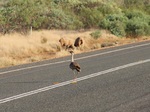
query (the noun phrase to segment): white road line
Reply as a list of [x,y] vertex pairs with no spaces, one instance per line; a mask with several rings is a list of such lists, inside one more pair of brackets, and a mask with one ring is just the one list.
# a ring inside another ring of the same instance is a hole
[[[2,99],[0,99],[0,104],[1,104],[15,100],[25,97],[33,95],[39,93],[53,89],[67,85],[71,84],[73,80],[70,80],[63,82],[53,85],[52,85],[45,87],[35,90],[24,93],[17,95]],[[116,67],[110,69],[95,73],[85,76],[78,78],[77,79],[78,82],[84,80],[92,78],[98,76],[112,72],[126,68],[141,64],[147,63],[150,62],[150,59],[146,59],[148,60],[143,60],[136,62],[131,63],[124,65]]]
[[[106,52],[102,53],[95,54],[91,55],[78,58],[74,59],[77,60],[79,60],[93,57],[102,55],[107,54],[113,53],[116,52],[125,50],[135,48],[141,47],[145,46],[150,45],[150,43],[145,43],[147,44],[143,44],[129,47],[119,49]],[[32,66],[18,69],[12,70],[1,72],[0,71],[0,75],[3,74],[15,72],[23,70],[25,70],[29,69],[42,67],[51,65],[65,63],[65,62],[69,62],[71,60],[63,60],[65,61],[60,61],[46,64]]]

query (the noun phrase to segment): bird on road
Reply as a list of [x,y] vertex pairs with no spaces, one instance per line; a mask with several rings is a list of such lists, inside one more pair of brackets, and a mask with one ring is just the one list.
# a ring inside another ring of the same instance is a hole
[[74,74],[74,82],[78,82],[76,81],[77,75],[80,71],[81,73],[81,68],[79,64],[78,63],[74,61],[74,52],[73,51],[69,51],[71,54],[71,62],[69,66],[72,70]]

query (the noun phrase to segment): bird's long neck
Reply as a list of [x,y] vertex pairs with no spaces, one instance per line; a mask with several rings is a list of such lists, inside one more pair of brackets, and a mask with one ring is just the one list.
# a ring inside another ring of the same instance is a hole
[[72,52],[72,55],[71,53],[72,57],[71,61],[74,62],[74,54]]

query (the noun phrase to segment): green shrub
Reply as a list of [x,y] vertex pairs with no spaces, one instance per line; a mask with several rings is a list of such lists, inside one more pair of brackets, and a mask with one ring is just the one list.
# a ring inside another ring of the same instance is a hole
[[32,25],[32,27],[38,29],[40,27],[44,20],[43,16],[38,16],[41,15],[45,11],[44,4],[39,3],[34,0],[33,1],[29,0],[9,0],[3,7],[1,11],[1,13],[3,17],[3,23],[2,25],[4,30],[9,30],[8,32],[13,29],[17,31],[24,30],[24,29],[29,30],[29,29]]
[[126,30],[128,36],[137,37],[146,35],[150,35],[150,29],[149,31],[150,27],[150,16],[143,13],[143,12],[136,10],[132,10],[134,11],[127,11],[126,14],[127,18],[128,16],[128,21],[126,27],[127,25]]
[[[147,0],[92,0],[2,0],[0,3],[0,32],[7,33],[11,32],[12,31],[27,32],[29,31],[31,26],[32,26],[33,30],[44,29],[69,29],[94,28],[99,26],[105,29],[109,30],[114,34],[118,36],[135,35],[149,35],[150,18],[149,13],[150,15],[150,2]],[[137,22],[139,21],[140,23]]]
[[101,32],[102,31],[98,30],[94,32],[93,32],[90,34],[92,38],[93,37],[95,39],[99,39],[97,38],[101,37]]
[[147,12],[150,16],[150,5],[146,5],[148,6],[145,6],[145,12]]
[[144,21],[137,19],[131,19],[133,20],[129,20],[127,23],[127,29],[126,27],[127,36],[138,37],[148,35],[150,35],[150,31],[149,28],[150,30],[150,25],[147,25],[149,24]]
[[111,14],[116,14],[121,13],[122,10],[117,6],[117,4],[110,2],[111,3],[107,2],[103,2],[105,3],[101,3],[99,6],[98,9],[104,16]]
[[28,32],[31,26],[34,30],[41,29],[77,29],[83,27],[83,24],[76,15],[69,10],[66,6],[63,8],[62,4],[59,4],[60,1],[56,1],[46,0],[48,1],[40,0],[11,0],[7,2],[0,11],[0,15],[2,15],[0,23],[1,23],[1,27],[7,32],[9,32],[6,30],[11,30],[13,29],[17,31],[23,31]]
[[80,12],[79,11],[80,21],[82,21],[83,25],[84,23],[84,28],[86,28],[97,27],[99,22],[102,18],[103,17],[101,13],[101,12],[96,9],[86,8],[82,8]]
[[147,15],[141,11],[137,10],[126,10],[125,13],[125,15],[128,19],[139,18],[143,19],[147,21],[150,19],[146,17],[148,16]]
[[50,11],[52,12],[48,15],[47,19],[48,17],[47,22],[49,23],[48,28],[49,29],[76,29],[78,27],[82,26],[82,23],[76,19],[76,17],[70,14],[70,15],[64,11],[60,9],[56,9],[54,8]]
[[129,8],[140,8],[144,7],[144,3],[148,0],[124,0],[124,7]]
[[119,37],[121,37],[126,36],[125,27],[126,27],[125,23],[123,23],[120,21],[114,21],[116,22],[112,23],[110,27],[109,26],[109,31],[110,29],[111,33]]
[[76,0],[73,2],[70,0],[68,0],[69,4],[71,4],[71,8],[70,8],[75,15],[76,15],[79,20],[83,25],[82,29],[83,28],[87,28],[98,27],[99,20],[100,21],[103,17],[103,16],[100,10],[98,10],[99,5],[101,4],[101,0]]
[[128,10],[124,12],[126,13],[124,14],[115,14],[106,16],[100,23],[100,27],[101,27],[110,31],[111,31],[111,33],[117,36],[128,36],[137,37],[146,35],[150,35],[150,16],[148,15],[147,15],[141,11],[136,10],[130,11],[132,10]]
[[101,27],[110,31],[111,31],[111,33],[117,36],[120,36],[121,37],[126,35],[126,31],[125,33],[127,18],[122,14],[112,14],[114,15],[109,15],[104,18],[100,23],[100,27]]

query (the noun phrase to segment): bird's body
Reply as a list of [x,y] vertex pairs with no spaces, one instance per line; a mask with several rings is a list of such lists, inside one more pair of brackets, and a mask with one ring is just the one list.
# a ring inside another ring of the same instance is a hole
[[[71,57],[71,62],[69,66],[72,70],[75,76],[75,81],[77,77],[76,75],[80,72],[81,72],[81,68],[79,64],[76,62],[74,62],[74,55],[73,51],[70,51],[72,58]],[[75,72],[76,70],[76,74]]]
[[71,62],[70,64],[70,68],[73,70],[77,70],[75,71],[79,72],[81,71],[80,65],[79,64],[75,62]]

